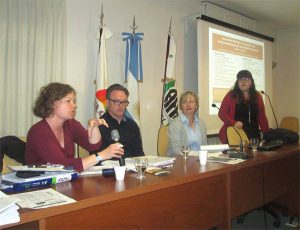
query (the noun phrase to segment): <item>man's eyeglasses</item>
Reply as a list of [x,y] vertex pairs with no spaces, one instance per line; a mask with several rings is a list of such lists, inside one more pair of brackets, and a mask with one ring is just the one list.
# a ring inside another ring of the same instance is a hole
[[124,101],[114,100],[109,98],[107,99],[111,101],[115,104],[114,105],[118,106],[122,105],[123,106],[127,106],[129,103],[129,101],[125,100],[127,101]]

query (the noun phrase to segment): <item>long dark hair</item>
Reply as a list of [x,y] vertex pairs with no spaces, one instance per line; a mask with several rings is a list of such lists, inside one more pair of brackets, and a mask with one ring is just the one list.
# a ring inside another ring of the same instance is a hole
[[232,90],[232,97],[236,99],[239,103],[247,101],[246,100],[242,92],[239,87],[238,82],[239,79],[244,78],[249,78],[252,82],[252,84],[250,88],[249,89],[250,103],[253,104],[257,103],[257,93],[254,80],[250,71],[246,70],[242,70],[237,73],[237,79]]

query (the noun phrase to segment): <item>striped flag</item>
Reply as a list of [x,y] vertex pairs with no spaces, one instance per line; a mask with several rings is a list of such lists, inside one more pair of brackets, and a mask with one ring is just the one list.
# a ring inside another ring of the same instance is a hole
[[174,37],[171,34],[170,29],[169,31],[167,45],[166,57],[165,66],[164,81],[163,90],[161,114],[161,125],[165,126],[169,124],[171,120],[178,116],[177,91],[175,87],[175,67],[174,69],[175,64],[176,50],[176,45]]
[[141,122],[140,121],[140,111],[139,88],[139,81],[143,80],[142,58],[141,51],[141,41],[144,35],[143,33],[136,33],[130,34],[132,33],[122,32],[123,40],[126,41],[126,47],[125,70],[125,80],[127,83],[127,88],[130,94],[128,100],[129,100],[129,104],[127,108],[126,115],[132,119],[140,126]]
[[163,108],[161,124],[165,126],[169,124],[171,120],[178,116],[178,112],[177,95],[177,91],[175,87],[175,80],[172,80],[164,85],[164,91],[163,104]]
[[107,28],[106,27],[102,27],[98,33],[97,39],[99,40],[99,45],[97,61],[97,70],[96,77],[97,75],[96,83],[95,104],[95,117],[100,117],[106,110],[106,89],[108,86],[108,71],[107,67],[106,46],[106,40],[112,37],[113,35],[111,31]]

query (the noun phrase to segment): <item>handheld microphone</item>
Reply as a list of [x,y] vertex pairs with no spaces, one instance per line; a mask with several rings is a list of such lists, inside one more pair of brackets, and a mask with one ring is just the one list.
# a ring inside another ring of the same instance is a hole
[[[246,159],[246,156],[244,152],[243,144],[243,140],[240,134],[237,129],[236,129],[233,124],[233,126],[232,126],[235,131],[238,135],[240,139],[240,151],[236,153],[229,154],[229,157],[239,158],[244,159]],[[211,106],[218,109],[222,114],[226,120],[230,123],[230,121],[228,121],[226,117],[222,111],[220,109],[214,102]]]
[[[111,131],[111,138],[115,143],[119,143],[120,136],[118,130],[115,129]],[[119,164],[120,166],[124,166],[125,165],[125,161],[122,155],[120,159],[119,157]]]
[[272,112],[275,119],[277,130],[279,128],[276,116],[271,102],[269,95],[267,94],[263,91],[260,92],[265,95],[268,99],[269,103],[271,107]]

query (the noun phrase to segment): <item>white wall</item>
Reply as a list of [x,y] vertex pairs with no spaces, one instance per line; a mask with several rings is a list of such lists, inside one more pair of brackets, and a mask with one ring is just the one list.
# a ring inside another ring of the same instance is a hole
[[164,62],[166,47],[164,43],[166,41],[171,15],[172,17],[172,32],[177,42],[177,51],[175,67],[178,93],[182,93],[182,85],[184,69],[184,20],[185,16],[196,14],[200,11],[201,1],[167,1],[145,0],[141,1],[125,0],[105,0],[101,1],[93,0],[68,0],[66,5],[67,11],[67,82],[73,86],[78,92],[77,98],[78,102],[77,118],[85,125],[87,121],[93,114],[94,86],[93,82],[95,78],[97,45],[96,36],[96,32],[99,25],[99,16],[101,12],[101,3],[103,3],[104,11],[104,24],[115,34],[107,43],[109,78],[110,84],[118,82],[124,85],[124,60],[125,44],[122,40],[121,35],[122,32],[131,32],[130,26],[135,15],[136,19],[136,24],[139,26],[136,32],[144,32],[144,39],[142,42],[142,50],[144,74],[144,81],[140,85],[141,111],[141,127],[143,144],[145,153],[153,155],[157,153],[156,146],[158,129],[160,124],[162,85],[161,79],[164,72]]
[[[201,1],[189,0],[182,1],[178,0],[161,1],[157,0],[102,0],[66,0],[67,12],[67,81],[78,90],[78,113],[77,117],[84,125],[93,114],[94,86],[93,82],[95,78],[97,45],[96,34],[99,24],[99,18],[102,2],[104,7],[104,23],[115,35],[107,42],[109,75],[110,83],[124,83],[124,57],[125,45],[121,37],[122,32],[130,32],[133,18],[135,16],[138,27],[137,32],[144,32],[145,36],[142,44],[144,75],[144,82],[140,84],[142,135],[144,149],[146,154],[156,154],[157,133],[160,123],[160,114],[162,87],[161,78],[163,77],[165,53],[166,49],[164,42],[169,28],[170,17],[172,16],[172,32],[177,41],[176,72],[177,87],[179,96],[184,87],[193,88],[194,80],[184,82],[183,76],[189,72],[184,70],[184,65],[188,65],[188,58],[192,59],[184,49],[184,38],[192,39],[184,29],[186,16],[194,15],[200,12]],[[300,85],[299,76],[299,28],[283,31],[279,31],[275,37],[275,44],[273,52],[273,57],[277,65],[273,72],[273,102],[279,121],[283,115],[296,115],[300,120],[299,89]],[[268,28],[264,27],[268,34],[272,33]],[[186,79],[191,76],[185,76]]]
[[300,28],[294,28],[287,30],[282,30],[277,32],[276,45],[276,57],[277,65],[274,71],[273,76],[274,86],[273,90],[274,94],[274,108],[279,123],[283,116],[297,116],[300,122]]

